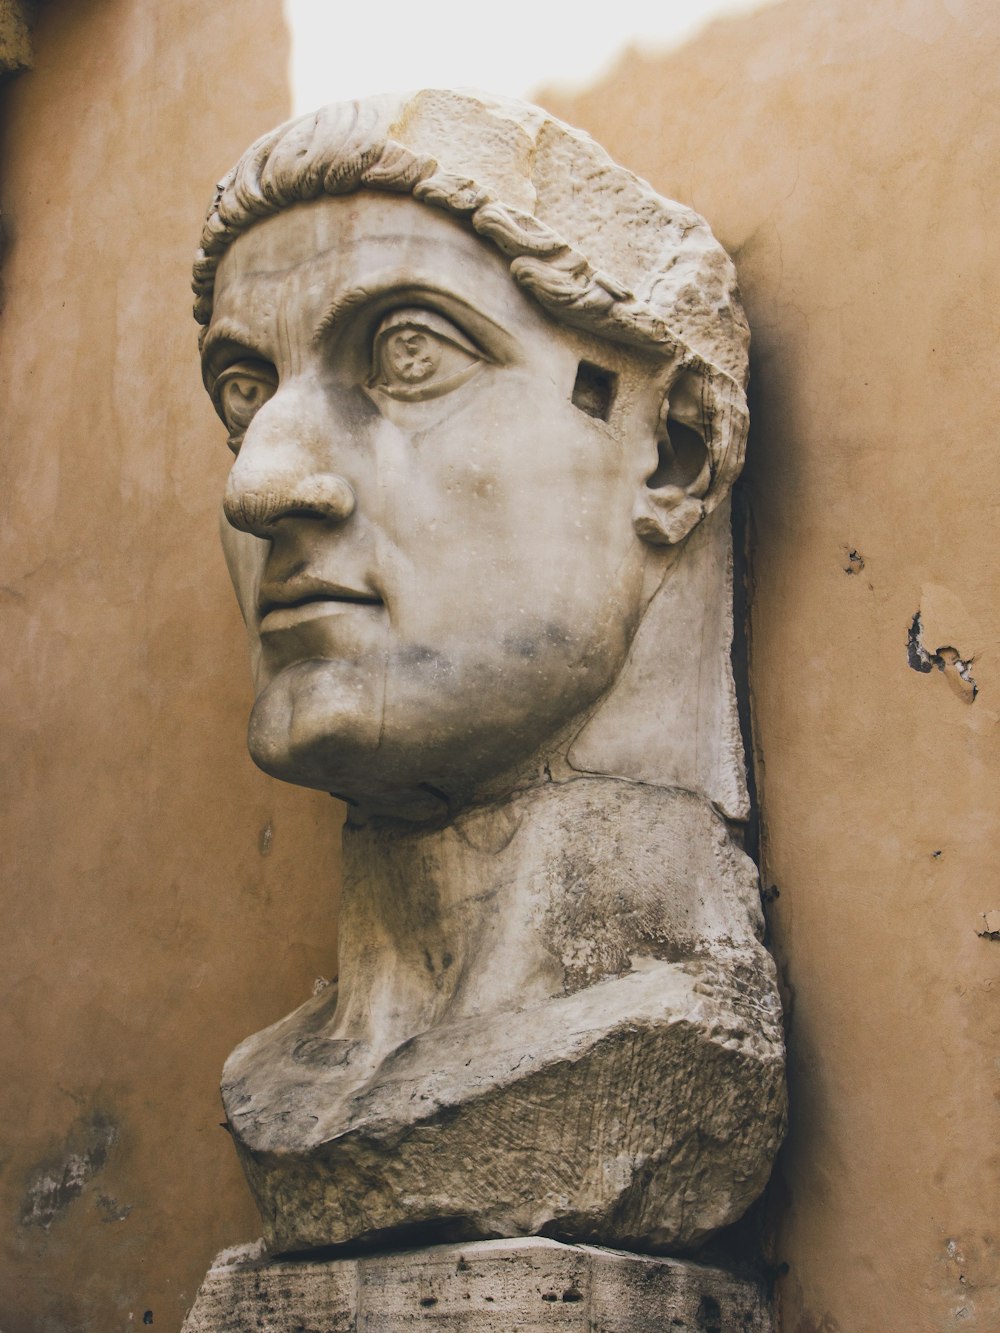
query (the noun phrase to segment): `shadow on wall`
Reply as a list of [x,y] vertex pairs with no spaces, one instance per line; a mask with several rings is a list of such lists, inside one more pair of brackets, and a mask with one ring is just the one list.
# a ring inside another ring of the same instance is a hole
[[684,48],[657,56],[632,51],[598,86],[577,96],[541,95],[548,109],[587,130],[663,192],[701,211],[736,261],[752,331],[751,439],[744,485],[753,520],[749,658],[769,919],[790,1013],[791,1134],[772,1195],[774,1265],[789,1267],[778,1287],[785,1329],[795,1332],[1000,1327],[995,1241],[996,1143],[991,1125],[1000,1006],[994,978],[1000,909],[993,870],[998,828],[997,673],[1000,619],[995,592],[997,480],[982,464],[995,430],[995,398],[983,377],[983,350],[998,343],[999,201],[1000,11],[986,0],[944,5],[936,0],[789,0],[749,15],[713,23]]

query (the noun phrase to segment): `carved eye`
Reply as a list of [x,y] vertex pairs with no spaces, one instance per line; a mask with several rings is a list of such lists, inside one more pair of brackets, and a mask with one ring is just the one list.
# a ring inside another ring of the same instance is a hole
[[236,363],[222,372],[216,381],[214,395],[216,407],[229,432],[228,445],[234,452],[238,452],[243,435],[259,409],[272,397],[278,386],[277,374],[273,367],[262,361],[247,360]]
[[373,345],[373,365],[368,387],[379,389],[398,399],[421,400],[435,397],[455,389],[472,377],[482,366],[482,356],[472,343],[448,320],[427,309],[407,308],[395,311],[383,319],[375,334]]

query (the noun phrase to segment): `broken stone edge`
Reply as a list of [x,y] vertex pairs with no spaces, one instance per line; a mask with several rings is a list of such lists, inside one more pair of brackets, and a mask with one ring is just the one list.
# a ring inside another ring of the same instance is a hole
[[474,1333],[509,1333],[510,1329],[600,1330],[604,1333],[650,1333],[668,1328],[674,1333],[705,1333],[706,1329],[736,1333],[773,1333],[774,1325],[761,1283],[685,1260],[643,1256],[592,1246],[573,1246],[536,1238],[434,1246],[407,1252],[331,1260],[268,1260],[261,1242],[221,1252],[209,1270],[181,1333],[275,1333],[319,1329],[327,1333],[394,1333],[417,1326],[460,1327]]

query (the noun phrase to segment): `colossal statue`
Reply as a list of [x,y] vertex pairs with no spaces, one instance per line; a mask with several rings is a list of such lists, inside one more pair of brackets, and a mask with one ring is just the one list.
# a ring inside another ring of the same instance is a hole
[[784,1126],[783,1038],[773,965],[763,945],[756,872],[738,843],[747,800],[729,657],[732,626],[727,494],[743,463],[748,335],[730,262],[702,219],[614,164],[595,143],[534,107],[468,93],[429,92],[332,106],[282,126],[253,145],[217,189],[194,270],[205,382],[235,455],[224,498],[226,555],[248,630],[255,690],[248,745],[257,764],[273,775],[346,800],[339,981],[232,1054],[222,1079],[226,1114],[274,1254],[351,1251],[535,1236],[654,1254],[683,1254],[744,1213],[765,1184]]

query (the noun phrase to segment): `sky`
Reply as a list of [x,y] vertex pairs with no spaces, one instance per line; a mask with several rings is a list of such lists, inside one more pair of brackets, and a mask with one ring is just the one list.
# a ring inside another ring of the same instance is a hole
[[600,76],[629,44],[662,49],[680,44],[712,18],[759,8],[763,0],[599,0],[406,0],[284,0],[292,36],[292,84],[295,115],[329,102],[381,92],[431,87],[464,86],[524,98],[544,86],[570,90],[587,86]]

